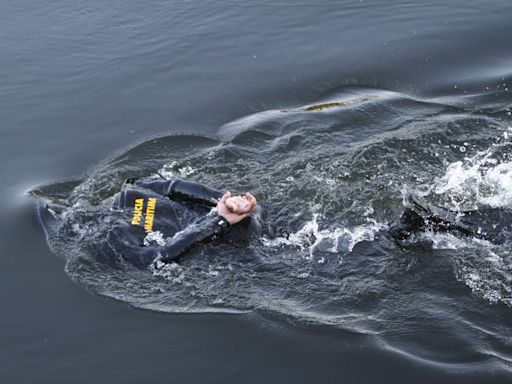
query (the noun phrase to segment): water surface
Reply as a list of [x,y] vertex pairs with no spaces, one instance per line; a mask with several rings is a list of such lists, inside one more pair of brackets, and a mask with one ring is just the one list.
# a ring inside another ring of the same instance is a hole
[[[510,6],[507,2],[345,2],[265,2],[256,4],[223,2],[148,2],[75,3],[60,1],[48,6],[26,1],[0,5],[1,101],[4,219],[2,225],[2,297],[6,309],[1,317],[2,379],[7,382],[75,381],[134,382],[171,378],[186,382],[223,382],[241,377],[252,383],[264,380],[331,381],[344,377],[356,382],[393,381],[507,382],[510,377],[510,250],[482,243],[428,234],[403,250],[380,234],[399,215],[404,185],[445,206],[466,208],[510,205],[510,83],[511,79]],[[292,218],[293,242],[271,240],[255,250],[269,268],[257,271],[250,262],[237,262],[238,250],[206,248],[208,258],[189,262],[161,277],[146,272],[121,275],[75,259],[53,257],[32,217],[33,203],[23,192],[44,183],[65,179],[92,180],[84,198],[111,193],[126,173],[152,174],[159,170],[179,174],[223,188],[253,189],[261,201],[273,207],[284,204]],[[322,249],[321,239],[346,238],[342,250]],[[236,315],[157,314],[154,310],[168,312],[250,312]],[[303,111],[310,105],[337,101],[344,105],[317,111]],[[88,295],[84,287],[118,301]],[[146,308],[140,312],[118,302]]]

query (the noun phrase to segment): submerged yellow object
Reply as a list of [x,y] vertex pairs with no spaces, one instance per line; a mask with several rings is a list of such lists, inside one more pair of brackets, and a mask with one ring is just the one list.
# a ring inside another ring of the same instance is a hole
[[281,110],[281,112],[314,112],[327,110],[335,108],[341,108],[353,106],[368,102],[377,99],[377,96],[366,96],[357,98],[349,99],[342,101],[334,101],[328,102],[302,107],[295,109],[289,109]]
[[303,108],[304,111],[315,111],[322,110],[335,107],[342,107],[348,105],[342,102],[328,102],[330,103],[325,103],[314,105],[307,107]]

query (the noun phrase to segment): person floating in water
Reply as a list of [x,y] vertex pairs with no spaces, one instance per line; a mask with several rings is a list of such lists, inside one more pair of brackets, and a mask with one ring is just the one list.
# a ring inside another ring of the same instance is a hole
[[[251,238],[260,238],[262,233],[260,218],[261,210],[252,194],[232,196],[229,192],[224,193],[196,182],[181,180],[144,180],[128,179],[114,196],[104,201],[103,208],[108,207],[104,222],[98,221],[105,229],[97,241],[87,245],[98,260],[115,267],[122,267],[127,263],[142,268],[152,265],[158,268],[165,264],[176,261],[197,245],[217,238],[236,244],[247,244]],[[459,212],[432,205],[409,193],[404,198],[405,209],[399,221],[388,230],[391,237],[400,242],[415,232],[429,230],[436,232],[448,232],[490,241],[497,244],[503,244],[512,233],[512,210],[504,208]],[[48,226],[59,220],[51,205],[40,205],[39,212],[44,227]]]
[[[195,182],[182,180],[161,180],[147,181],[128,179],[119,193],[114,196],[113,207],[119,210],[126,211],[131,219],[124,228],[124,238],[132,236],[130,240],[134,246],[128,254],[132,263],[143,266],[152,263],[156,266],[174,261],[198,243],[221,237],[237,230],[238,241],[242,241],[251,230],[259,226],[257,215],[251,216],[258,208],[256,198],[251,194],[231,196],[230,192],[223,193],[219,191]],[[140,247],[153,233],[161,234],[160,238],[151,245]],[[183,226],[183,218],[187,218],[188,224]]]
[[427,203],[426,201],[408,192],[404,199],[404,203],[405,209],[398,223],[392,226],[389,230],[390,235],[397,240],[404,240],[415,232],[429,230],[436,232],[450,232],[458,235],[467,236],[489,241],[496,244],[502,244],[506,242],[512,234],[512,210],[507,208],[494,208],[470,211],[454,211]]
[[[251,236],[260,236],[259,208],[255,197],[249,193],[233,196],[228,192],[224,193],[195,182],[182,180],[137,180],[132,178],[125,181],[120,192],[103,202],[97,211],[91,210],[90,215],[96,213],[98,226],[105,227],[97,241],[87,245],[98,260],[112,266],[122,268],[127,263],[142,268],[147,267],[152,264],[157,267],[177,260],[197,244],[219,238],[240,244],[248,241]],[[43,226],[48,227],[58,221],[57,208],[48,203],[39,206],[39,212]],[[106,214],[100,218],[102,212]],[[86,226],[91,227],[89,221]]]

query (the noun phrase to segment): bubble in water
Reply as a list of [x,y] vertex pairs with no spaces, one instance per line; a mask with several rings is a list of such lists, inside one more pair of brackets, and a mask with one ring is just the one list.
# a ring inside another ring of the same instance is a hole
[[460,146],[459,150],[460,150],[461,153],[465,153],[466,151],[466,147],[464,146]]

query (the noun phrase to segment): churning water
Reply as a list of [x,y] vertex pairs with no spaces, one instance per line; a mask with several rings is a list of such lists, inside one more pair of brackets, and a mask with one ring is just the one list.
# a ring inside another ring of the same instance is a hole
[[[423,98],[388,90],[349,86],[331,90],[314,103],[258,112],[222,125],[214,137],[179,135],[152,138],[101,164],[81,180],[47,185],[34,190],[35,196],[65,205],[61,223],[47,233],[50,247],[66,261],[66,271],[71,278],[91,290],[138,307],[167,312],[257,312],[295,323],[327,325],[373,336],[381,343],[415,358],[443,362],[463,359],[447,347],[454,342],[466,344],[463,355],[469,350],[506,368],[512,361],[512,355],[504,350],[512,328],[501,319],[487,316],[495,304],[512,307],[512,248],[478,240],[433,233],[418,234],[405,243],[396,244],[385,231],[401,214],[403,192],[409,189],[433,202],[454,209],[474,209],[512,204],[512,130],[511,103],[499,103],[508,96],[508,79],[503,79],[496,90],[467,98],[462,97]],[[126,176],[147,177],[158,174],[171,178],[188,178],[224,190],[254,192],[264,209],[263,219],[272,232],[249,247],[216,242],[193,249],[179,264],[170,264],[160,270],[114,269],[97,262],[86,246],[108,231],[108,212],[91,214],[91,208],[118,191]],[[444,343],[430,346],[429,338],[436,337],[436,329],[443,329]]]

